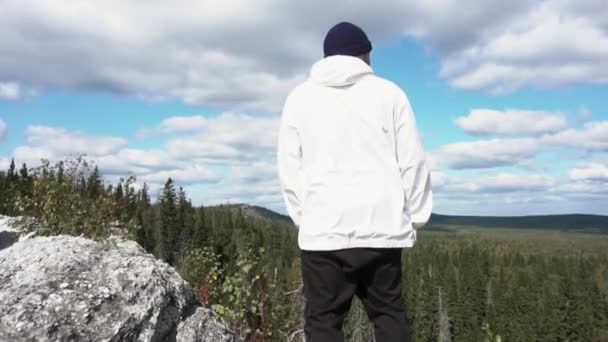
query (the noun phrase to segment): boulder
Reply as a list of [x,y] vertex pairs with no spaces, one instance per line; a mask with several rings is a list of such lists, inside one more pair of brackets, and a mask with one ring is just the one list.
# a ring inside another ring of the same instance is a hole
[[169,265],[147,253],[135,242],[115,239],[105,242],[98,242],[79,237],[57,236],[53,237],[36,237],[17,242],[11,246],[0,251],[0,341],[234,341],[234,336],[212,312],[199,306],[191,288]]
[[197,307],[195,312],[178,326],[176,333],[176,342],[186,341],[191,342],[202,342],[206,341],[227,342],[234,341],[233,335],[226,334],[226,329],[224,325],[220,323],[215,314],[209,309],[201,307]]
[[0,215],[0,250],[7,248],[13,244],[18,241],[19,237],[18,231],[12,227],[12,223],[10,218]]

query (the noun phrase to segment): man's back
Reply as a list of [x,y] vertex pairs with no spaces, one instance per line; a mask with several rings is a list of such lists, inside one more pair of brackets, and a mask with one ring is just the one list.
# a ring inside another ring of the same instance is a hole
[[294,90],[287,100],[283,116],[281,140],[279,144],[279,169],[283,177],[294,171],[288,167],[289,145],[300,146],[300,162],[297,176],[300,182],[297,196],[301,213],[299,241],[301,249],[326,250],[359,247],[412,247],[416,237],[411,223],[412,217],[406,209],[406,195],[399,160],[398,125],[414,126],[415,136],[405,137],[401,148],[413,150],[418,160],[424,162],[424,157],[409,104],[403,92],[394,84],[374,75],[371,67],[359,58],[348,56],[333,56],[323,59],[314,65],[309,79]]
[[353,296],[359,296],[375,329],[375,340],[386,342],[410,342],[411,336],[401,298],[401,247],[412,247],[416,238],[415,228],[425,224],[430,216],[432,201],[429,172],[411,108],[405,94],[395,85],[374,75],[370,65],[371,43],[362,29],[350,23],[341,22],[330,29],[324,41],[324,59],[314,65],[309,79],[294,90],[286,100],[280,127],[277,159],[282,191],[288,212],[299,229],[303,291],[306,298],[304,333],[307,341],[344,342],[342,327]]

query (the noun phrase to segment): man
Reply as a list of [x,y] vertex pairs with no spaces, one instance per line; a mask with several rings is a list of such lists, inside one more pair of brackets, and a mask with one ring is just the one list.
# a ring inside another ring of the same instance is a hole
[[405,94],[398,86],[373,74],[370,64],[371,43],[362,29],[345,21],[330,29],[324,41],[324,58],[312,67],[309,79],[294,89],[286,101],[282,115],[278,146],[278,172],[288,212],[299,229],[298,243],[301,250],[302,277],[306,302],[304,332],[308,342],[344,341],[342,326],[354,295],[360,298],[374,327],[376,342],[411,341],[409,328],[401,299],[401,252],[403,247],[412,247],[416,239],[416,230],[428,221],[433,203],[429,172],[412,110]]

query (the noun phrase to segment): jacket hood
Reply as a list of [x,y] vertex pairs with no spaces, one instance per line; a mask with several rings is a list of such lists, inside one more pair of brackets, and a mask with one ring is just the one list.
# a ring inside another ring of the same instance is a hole
[[314,83],[325,86],[336,87],[348,86],[356,83],[365,75],[373,74],[372,68],[362,60],[356,57],[341,55],[337,55],[322,59],[314,64],[310,73],[310,78]]

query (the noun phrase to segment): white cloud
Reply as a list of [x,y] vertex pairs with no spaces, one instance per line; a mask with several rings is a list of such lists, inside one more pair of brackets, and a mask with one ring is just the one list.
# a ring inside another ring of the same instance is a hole
[[606,182],[608,185],[608,163],[593,162],[586,165],[573,168],[569,170],[568,175],[570,179],[577,181],[589,181]]
[[441,173],[440,180],[439,192],[452,193],[460,194],[461,196],[474,195],[481,193],[490,194],[497,194],[519,192],[536,192],[543,193],[552,188],[556,183],[554,178],[546,175],[532,174],[499,173],[487,176],[471,177],[460,177]]
[[191,194],[195,203],[215,204],[226,203],[247,203],[260,205],[283,212],[284,210],[279,184],[277,179],[266,179],[246,182],[240,181],[224,181],[206,188],[202,191]]
[[517,174],[499,173],[499,174],[479,179],[477,182],[473,183],[473,187],[474,191],[496,193],[523,191],[538,191],[540,192],[548,190],[555,183],[553,178],[545,175],[523,174]]
[[[163,184],[169,176],[181,185],[204,184],[216,183],[229,176],[228,184],[255,189],[248,183],[277,178],[273,161],[276,148],[278,118],[272,117],[252,116],[234,113],[224,113],[216,117],[206,118],[197,116],[191,117],[171,117],[161,122],[157,127],[150,129],[160,132],[191,133],[191,136],[167,137],[167,149],[139,149],[127,147],[128,141],[121,138],[90,135],[81,132],[43,126],[31,126],[26,131],[28,145],[18,147],[14,152],[16,159],[24,161],[33,166],[39,164],[41,157],[53,161],[65,158],[66,155],[81,153],[86,154],[88,160],[99,166],[103,174],[112,180],[132,174],[138,178],[138,182],[147,182],[153,185]],[[254,200],[258,195],[251,194],[248,198]],[[269,196],[266,192],[258,196]]]
[[442,161],[441,157],[438,152],[430,151],[425,151],[426,153],[426,160],[429,167],[431,171],[439,171],[441,167]]
[[[190,161],[177,160],[164,151],[156,150],[123,149],[107,155],[94,155],[85,159],[99,167],[104,177],[111,181],[117,181],[119,177],[136,176],[139,183],[162,184],[170,177],[179,184],[184,185],[199,183],[215,183],[222,179],[223,175],[206,165]],[[18,146],[13,153],[15,160],[21,163],[25,162],[30,167],[40,166],[40,161],[44,159],[54,162],[62,160],[68,156],[63,151],[59,151],[43,146]]]
[[440,163],[444,164],[453,169],[480,169],[516,165],[523,160],[534,156],[538,150],[539,144],[535,139],[527,138],[521,139],[501,139],[483,140],[468,142],[462,142],[444,145],[439,150],[436,154]]
[[175,159],[165,151],[157,149],[150,149],[146,150],[123,148],[116,154],[120,159],[130,164],[157,169],[167,169],[171,168],[171,164],[176,163]]
[[577,129],[571,128],[555,134],[547,135],[542,137],[541,142],[559,146],[577,148],[583,149],[591,152],[595,151],[600,152],[608,152],[608,121],[587,122],[582,129]]
[[39,166],[42,159],[52,161],[57,160],[59,156],[57,155],[55,151],[51,149],[46,147],[32,146],[19,146],[14,150],[13,155],[16,161],[20,163],[27,163],[28,167],[32,167]]
[[576,119],[579,122],[587,122],[592,116],[592,112],[585,106],[581,106],[581,109],[580,107],[579,112]]
[[432,187],[434,191],[440,189],[442,189],[445,185],[449,183],[449,176],[445,173],[441,171],[437,171],[433,170],[432,172],[431,170],[431,181]]
[[572,203],[587,201],[591,201],[590,205],[602,208],[602,214],[607,214],[605,205],[608,194],[608,161],[604,160],[595,160],[587,163],[572,167],[567,171],[567,179],[561,182],[555,192],[570,199]]
[[195,131],[200,130],[206,127],[208,123],[206,118],[200,115],[194,116],[174,116],[163,120],[157,127],[151,128],[143,128],[136,133],[136,137],[143,139],[151,138],[152,137],[163,134],[182,133],[194,132]]
[[[555,192],[555,188],[560,182],[552,176],[542,174],[528,173],[519,174],[501,172],[493,174],[488,173],[464,176],[460,173],[453,173],[438,172],[441,186],[437,186],[436,174],[432,174],[434,194],[434,212],[464,215],[514,215],[571,212],[568,206],[571,202],[564,198],[563,194]],[[556,203],[566,206],[556,210]]]
[[265,159],[275,155],[279,119],[275,117],[255,117],[243,114],[229,113],[224,113],[219,116],[207,119],[203,131],[195,135],[170,139],[167,144],[168,152],[179,158],[196,158],[211,161],[221,162]]
[[260,205],[273,210],[284,212],[284,205],[282,196],[280,190],[279,182],[276,171],[276,163],[273,157],[267,160],[262,160],[250,163],[241,163],[235,162],[229,165],[225,178],[220,182],[207,186],[203,189],[197,191],[189,192],[193,197],[195,203],[215,204],[226,203],[246,203]]
[[202,116],[176,116],[163,120],[160,126],[163,132],[186,132],[190,131],[204,128],[207,124],[207,120]]
[[45,3],[34,0],[0,3],[0,20],[3,24],[0,43],[0,77],[16,81],[23,86],[42,90],[69,89],[101,90],[153,99],[178,99],[186,102],[239,110],[244,109],[277,111],[290,87],[305,77],[310,63],[321,56],[323,37],[329,27],[342,19],[360,24],[369,34],[375,46],[404,35],[417,37],[439,54],[441,61],[441,75],[456,87],[504,92],[527,85],[552,86],[574,83],[607,84],[607,26],[601,14],[605,8],[600,2],[584,1],[477,0],[469,2],[466,11],[457,0],[421,2],[389,0],[369,1],[355,0],[348,3],[319,1],[291,2],[268,0],[262,3],[241,0],[232,2],[183,0],[171,3],[128,0],[80,1],[76,9],[71,1],[61,0]]
[[476,136],[486,136],[493,135],[506,136],[529,135],[539,135],[556,132],[566,128],[567,124],[566,118],[562,114],[542,111],[518,110],[509,110],[501,111],[489,109],[474,109],[466,116],[460,117],[455,120],[457,125],[469,134]]
[[[303,75],[300,67],[317,54],[308,47],[306,34],[294,33],[295,26],[285,25],[286,17],[258,3],[240,1],[228,3],[221,1],[181,1],[177,3],[144,3],[137,1],[82,1],[75,9],[72,2],[61,0],[44,4],[34,0],[26,0],[17,5],[5,2],[0,4],[0,19],[4,28],[0,36],[0,54],[6,57],[0,61],[0,75],[42,89],[88,89],[130,94],[152,99],[179,99],[188,103],[205,104],[214,106],[263,110],[276,110],[287,92]],[[37,51],[45,50],[43,60]],[[275,9],[280,9],[280,4],[275,4]]]
[[7,129],[6,123],[1,119],[0,120],[0,141],[2,141],[6,135]]
[[0,82],[0,100],[16,100],[20,98],[21,96],[21,90],[18,84],[14,82]]
[[195,164],[194,165],[186,166],[180,169],[166,170],[150,173],[138,176],[139,181],[158,184],[164,183],[169,178],[180,184],[187,185],[197,183],[216,183],[222,179],[222,175],[203,165]]
[[608,194],[608,176],[605,169],[605,162],[599,161],[573,168],[562,177],[539,173],[513,173],[485,171],[477,174],[436,171],[432,174],[434,192],[436,201],[434,212],[472,215],[476,214],[487,215],[507,215],[573,213],[596,213],[607,214],[604,203]]
[[231,170],[230,178],[234,180],[245,182],[251,182],[262,181],[270,179],[276,179],[278,176],[276,163],[273,162],[261,161],[245,164],[236,164],[232,165]]
[[137,175],[146,174],[152,172],[151,168],[139,165],[139,163],[132,164],[127,162],[115,153],[110,155],[98,156],[88,159],[93,163],[98,166],[104,176],[109,176],[124,177],[128,175]]
[[4,172],[10,167],[11,159],[7,158],[0,157],[0,172]]
[[116,151],[127,145],[126,139],[116,137],[88,135],[84,133],[76,131],[69,131],[65,129],[45,126],[29,126],[26,130],[26,138],[28,143],[35,146],[42,146],[63,155],[72,154],[80,154],[85,153],[94,156],[105,155]]
[[469,46],[445,57],[442,61],[441,74],[455,87],[467,89],[484,89],[494,93],[507,93],[528,85],[544,88],[579,83],[608,84],[608,28],[600,17],[594,11],[598,9],[580,7],[577,13],[568,9],[583,1],[557,1],[533,2],[523,14],[509,21],[507,25],[491,36],[478,40]]
[[155,171],[165,171],[173,169],[180,165],[178,160],[177,160],[165,151],[156,149],[150,149],[146,150],[138,149],[124,148],[111,154],[96,156],[91,159],[98,165],[104,174],[117,175],[121,175],[132,174],[139,175],[151,173]]
[[[571,182],[565,183],[558,187],[556,191],[568,197],[573,198],[583,198],[599,200],[599,204],[605,209],[605,205],[601,204],[606,202],[604,201],[608,195],[608,182],[598,182],[580,181]],[[599,205],[596,201],[595,205]]]

